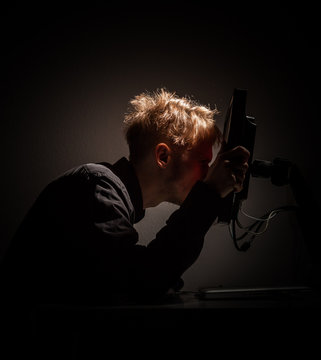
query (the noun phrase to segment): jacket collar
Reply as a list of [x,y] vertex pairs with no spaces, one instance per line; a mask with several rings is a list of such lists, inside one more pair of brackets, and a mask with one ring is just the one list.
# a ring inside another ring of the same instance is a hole
[[124,184],[130,196],[133,205],[135,210],[135,223],[139,222],[145,215],[145,211],[143,208],[143,204],[142,193],[140,185],[134,168],[132,164],[124,157],[122,158],[112,165],[111,164],[111,169],[120,179]]

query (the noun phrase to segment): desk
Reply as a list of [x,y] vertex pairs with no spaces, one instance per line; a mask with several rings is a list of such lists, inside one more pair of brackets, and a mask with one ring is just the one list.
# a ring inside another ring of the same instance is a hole
[[192,326],[200,329],[210,327],[215,323],[231,320],[235,321],[252,319],[256,321],[258,315],[262,321],[271,321],[276,318],[295,315],[296,319],[301,316],[303,320],[308,316],[319,316],[320,304],[320,294],[312,291],[302,294],[297,294],[257,298],[203,300],[198,297],[196,292],[183,292],[170,295],[161,302],[150,304],[145,304],[85,307],[77,307],[49,305],[38,307],[32,315],[33,329],[36,333],[48,328],[48,324],[60,326],[64,324],[64,330],[79,331],[89,328],[100,329],[99,331],[108,331],[112,329],[138,329],[177,328],[184,329]]
[[[315,292],[307,293],[302,296],[284,296],[280,298],[201,300],[193,292],[182,292],[167,296],[162,302],[149,304],[85,307],[49,305],[40,306],[33,310],[29,319],[29,325],[20,332],[27,347],[33,355],[38,350],[41,359],[48,359],[49,352],[56,359],[62,359],[61,354],[67,354],[71,358],[79,358],[78,355],[85,355],[81,358],[92,359],[93,351],[117,351],[117,358],[127,355],[129,351],[140,355],[151,343],[157,346],[157,352],[163,351],[169,355],[168,346],[178,347],[180,351],[186,351],[191,346],[197,347],[197,351],[203,351],[204,347],[221,346],[221,341],[231,340],[233,344],[236,339],[244,338],[252,343],[255,336],[271,341],[277,337],[281,339],[290,334],[292,343],[299,339],[298,343],[302,344],[302,334],[307,334],[320,326],[320,294]],[[25,347],[16,348],[26,354]],[[201,338],[201,346],[196,340]],[[155,353],[149,357],[154,358]],[[208,340],[204,341],[206,336]]]

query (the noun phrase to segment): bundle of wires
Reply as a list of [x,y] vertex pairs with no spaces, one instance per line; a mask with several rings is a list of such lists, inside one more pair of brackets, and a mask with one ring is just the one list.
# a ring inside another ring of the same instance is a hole
[[[229,225],[229,230],[235,246],[237,250],[242,251],[248,250],[255,238],[259,235],[263,234],[267,229],[272,219],[281,212],[288,211],[294,211],[298,210],[298,206],[291,206],[293,205],[279,207],[271,210],[259,218],[250,215],[243,211],[242,206],[242,202],[240,202],[238,211],[236,212],[236,216],[232,219]],[[255,221],[251,225],[245,226],[242,225],[239,219],[239,211],[248,218]],[[244,230],[240,236],[237,236],[236,231],[236,224],[240,229]],[[250,239],[240,244],[240,241],[247,237]]]

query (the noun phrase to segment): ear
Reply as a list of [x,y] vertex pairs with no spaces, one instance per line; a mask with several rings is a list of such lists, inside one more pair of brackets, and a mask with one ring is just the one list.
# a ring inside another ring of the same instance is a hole
[[155,157],[157,165],[162,169],[165,169],[168,165],[171,160],[172,156],[172,151],[170,147],[165,143],[160,143],[156,145],[155,150]]

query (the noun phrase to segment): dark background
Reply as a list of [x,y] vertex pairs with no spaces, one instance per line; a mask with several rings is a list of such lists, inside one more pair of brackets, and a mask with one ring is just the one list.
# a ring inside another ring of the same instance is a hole
[[[308,3],[284,6],[270,2],[249,6],[231,4],[225,5],[199,1],[194,3],[178,2],[123,3],[118,5],[101,2],[95,5],[60,5],[54,2],[43,5],[21,4],[14,2],[1,9],[1,205],[0,248],[2,257],[12,235],[36,197],[46,184],[68,168],[85,162],[114,161],[129,153],[120,128],[130,99],[142,91],[152,91],[163,86],[181,96],[189,95],[204,104],[217,107],[221,112],[216,121],[222,129],[227,107],[234,87],[248,89],[247,113],[255,117],[258,126],[254,158],[272,160],[277,156],[289,159],[300,167],[316,200],[320,204],[319,179],[320,151],[319,96],[320,54],[316,8],[310,7]],[[234,248],[226,227],[214,226],[207,235],[204,249],[199,259],[185,274],[185,289],[214,285],[286,284],[304,280],[308,261],[301,232],[292,214],[281,214],[271,222],[268,231],[259,238],[248,252],[240,254]],[[249,198],[243,206],[248,213],[258,217],[276,206],[293,204],[293,196],[288,186],[275,187],[268,180],[251,179]],[[156,208],[147,210],[146,218],[136,226],[141,235],[141,243],[149,242],[175,208],[172,204],[163,204]]]

